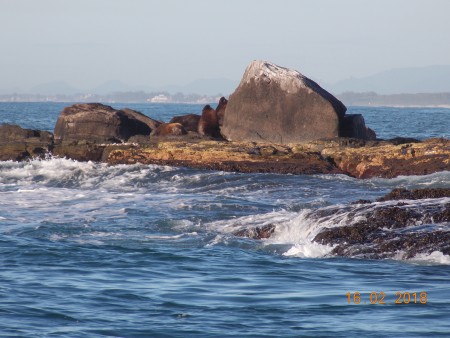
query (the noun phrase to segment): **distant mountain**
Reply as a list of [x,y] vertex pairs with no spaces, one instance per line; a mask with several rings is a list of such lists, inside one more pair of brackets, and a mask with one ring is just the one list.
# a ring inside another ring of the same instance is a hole
[[63,95],[71,95],[82,92],[80,90],[70,85],[63,81],[55,81],[34,86],[29,90],[27,91],[28,93],[44,95],[56,95],[54,94]]
[[429,93],[450,92],[450,65],[437,65],[433,66],[412,68],[399,68],[390,70],[375,74],[371,76],[360,78],[351,78],[327,85],[326,89],[335,94],[340,94],[346,92],[375,92],[379,94],[421,93]]
[[138,91],[142,90],[142,88],[134,86],[130,86],[126,84],[119,80],[109,80],[111,81],[104,82],[104,83],[89,90],[89,92],[102,95],[107,94],[119,92],[125,92]]
[[[119,80],[111,80],[104,83],[93,88],[86,88],[80,89],[72,86],[63,81],[56,81],[37,85],[27,90],[16,90],[16,92],[41,95],[72,95],[80,93],[88,93],[102,95],[121,92],[136,92],[146,90],[162,92],[163,91],[173,94],[178,93],[188,94],[215,95],[219,94],[228,95],[234,91],[239,82],[217,77],[216,79],[199,79],[185,85],[173,85],[161,86],[150,88],[143,86],[131,86],[126,84]],[[0,94],[9,94],[14,91],[4,89],[0,91]]]
[[236,88],[239,82],[228,79],[222,78],[216,78],[214,79],[199,79],[185,85],[176,85],[166,86],[160,89],[167,91],[171,93],[175,93],[179,92],[187,94],[195,94],[216,95],[218,94],[227,95],[231,94]]

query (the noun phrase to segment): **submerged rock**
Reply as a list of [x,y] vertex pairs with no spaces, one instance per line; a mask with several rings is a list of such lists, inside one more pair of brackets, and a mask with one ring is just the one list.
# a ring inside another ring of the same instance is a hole
[[[314,241],[333,246],[331,254],[350,257],[377,258],[388,258],[399,257],[408,259],[420,254],[429,254],[434,251],[439,251],[446,255],[450,254],[450,202],[444,197],[450,197],[450,189],[433,189],[413,190],[397,189],[376,201],[386,201],[374,203],[354,204],[347,207],[328,208],[326,212],[333,215],[333,221],[336,225],[324,229],[314,237]],[[405,199],[405,202],[394,204],[390,200]],[[319,218],[323,216],[322,211],[317,211],[314,217]],[[430,201],[425,198],[442,198]]]
[[389,193],[376,201],[381,201],[402,200],[406,199],[411,200],[424,199],[437,198],[450,197],[450,188],[434,188],[416,189],[410,190],[402,188],[394,189]]
[[265,239],[270,238],[275,231],[277,225],[273,224],[269,224],[261,227],[247,228],[241,229],[233,233],[235,236],[242,237],[247,237],[253,239]]
[[268,62],[258,61],[253,61],[247,68],[237,89],[230,97],[226,109],[222,130],[222,134],[227,140],[240,141],[271,142],[280,144],[295,143],[314,139],[338,137],[340,122],[344,117],[347,108],[340,101],[313,81],[296,71],[287,69]]
[[[348,205],[331,206],[308,211],[302,214],[306,221],[300,225],[310,227],[301,231],[308,233],[308,240],[324,245],[331,245],[329,255],[359,258],[380,259],[388,258],[403,259],[410,259],[419,254],[430,254],[437,251],[450,256],[450,189],[419,189],[413,190],[395,189],[390,193],[374,202],[366,200],[357,201]],[[274,236],[278,224],[269,224],[259,227],[250,227],[237,230],[233,234],[240,237],[246,237],[254,239],[265,239]],[[392,202],[400,198],[403,202]]]

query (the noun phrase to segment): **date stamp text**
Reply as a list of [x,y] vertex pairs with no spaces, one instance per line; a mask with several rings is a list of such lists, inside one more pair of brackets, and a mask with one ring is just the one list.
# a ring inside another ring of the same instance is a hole
[[395,292],[395,295],[389,295],[384,292],[372,292],[368,293],[354,292],[347,292],[346,295],[348,304],[410,304],[427,304],[428,300],[427,292]]

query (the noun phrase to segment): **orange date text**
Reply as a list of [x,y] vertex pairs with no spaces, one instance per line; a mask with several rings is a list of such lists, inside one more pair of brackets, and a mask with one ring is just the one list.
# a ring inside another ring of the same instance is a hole
[[372,292],[368,293],[354,292],[347,292],[346,295],[348,304],[410,304],[426,304],[428,300],[427,292],[397,292],[393,295],[388,295],[384,292]]

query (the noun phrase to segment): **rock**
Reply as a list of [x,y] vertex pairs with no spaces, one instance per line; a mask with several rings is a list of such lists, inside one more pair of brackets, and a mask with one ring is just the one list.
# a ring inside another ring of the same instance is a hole
[[334,165],[315,152],[309,152],[293,153],[289,148],[277,147],[261,144],[255,152],[255,143],[228,142],[213,140],[197,139],[187,139],[183,137],[177,137],[177,139],[159,140],[154,146],[138,147],[127,149],[120,145],[111,145],[109,154],[104,160],[111,164],[124,164],[135,163],[167,165],[226,171],[230,172],[263,173],[316,174],[321,173],[331,174],[341,172]]
[[171,119],[169,123],[179,123],[183,126],[186,131],[197,132],[198,132],[198,126],[200,118],[200,115],[194,114],[187,114],[189,115],[176,116]]
[[350,147],[340,146],[325,148],[320,152],[323,157],[328,158],[341,170],[351,176],[358,178],[366,178],[377,177],[392,178],[401,175],[423,175],[443,171],[450,170],[450,140],[442,139],[429,139],[419,143],[414,143],[395,145],[388,142],[380,142],[366,141],[365,146],[359,147]]
[[222,130],[222,134],[227,140],[238,141],[271,142],[280,144],[295,143],[314,139],[338,137],[340,122],[344,117],[346,108],[342,103],[316,83],[296,71],[283,68],[269,62],[253,61],[247,68],[243,77],[237,89],[230,97],[226,109]]
[[344,116],[344,117],[340,126],[340,137],[346,137],[355,138],[365,140],[375,140],[376,136],[375,132],[366,126],[363,116],[360,114],[348,114]]
[[247,237],[253,239],[265,239],[270,238],[275,231],[277,225],[273,224],[269,224],[261,227],[247,228],[242,229],[237,231],[233,233],[235,236],[242,237]]
[[398,145],[410,143],[420,143],[421,141],[417,139],[413,138],[401,137],[394,137],[396,138],[389,139],[388,142],[394,144],[394,145]]
[[44,157],[52,149],[53,141],[53,134],[49,132],[45,131],[34,130],[21,128],[20,126],[7,124],[0,125],[0,161],[10,160],[19,161],[35,157]]
[[221,138],[220,130],[219,126],[219,122],[216,110],[215,110],[209,105],[207,105],[203,108],[202,113],[198,126],[198,130],[199,134],[206,136],[210,136],[214,138]]
[[182,124],[178,123],[163,123],[157,127],[152,133],[151,136],[178,136],[187,134],[187,133]]
[[192,137],[195,133],[190,134],[171,140],[161,140],[157,142],[158,146],[141,146],[131,151],[121,148],[105,160],[112,164],[141,162],[139,163],[185,166],[196,168],[243,172],[285,173],[298,174],[340,173],[359,178],[384,177],[392,178],[401,175],[421,175],[450,169],[450,141],[442,139],[432,139],[411,145],[400,145],[396,146],[386,141],[367,141],[350,138],[340,138],[312,141],[307,143],[292,145],[276,145],[272,143],[238,142],[229,142],[200,139]]
[[217,117],[218,119],[219,127],[222,127],[226,109],[228,101],[225,97],[221,97],[219,101],[218,105],[216,108]]
[[437,198],[450,197],[450,188],[434,188],[416,189],[410,190],[402,188],[394,189],[389,193],[381,198],[377,199],[378,202],[396,200],[409,200],[426,199]]
[[71,142],[63,142],[55,144],[52,152],[54,156],[61,157],[69,158],[73,160],[86,162],[89,161],[98,162],[102,161],[103,157],[103,153],[106,145],[93,142],[77,141]]
[[[333,246],[332,254],[349,257],[376,258],[391,258],[396,257],[411,258],[420,253],[428,254],[434,251],[440,251],[445,254],[450,254],[450,232],[444,229],[450,225],[450,204],[441,199],[436,201],[418,202],[411,204],[402,202],[394,205],[390,202],[383,202],[360,204],[353,204],[349,206],[324,209],[311,214],[311,218],[316,218],[319,223],[323,222],[324,213],[332,216],[334,225],[344,223],[344,225],[325,228],[315,236],[314,241],[319,243]],[[419,200],[421,196],[427,197],[431,196],[440,198],[449,196],[449,189],[442,190],[430,189],[407,191],[403,189],[394,191],[377,201],[401,198],[412,195]]]
[[[163,122],[156,120],[153,119],[145,115],[140,112],[127,108],[124,108],[120,110],[120,111],[124,112],[128,118],[137,120],[138,121],[143,123],[149,127],[151,131],[152,131],[157,128],[160,124],[164,123]],[[136,134],[134,135],[148,135],[145,128],[144,127],[144,132]],[[142,128],[138,124],[137,128]]]
[[81,141],[100,143],[119,143],[127,141],[131,136],[138,135],[150,135],[153,128],[157,127],[161,123],[130,109],[116,110],[109,106],[98,103],[89,103],[87,104],[77,104],[67,107],[63,110],[58,118],[55,128],[55,143]]

